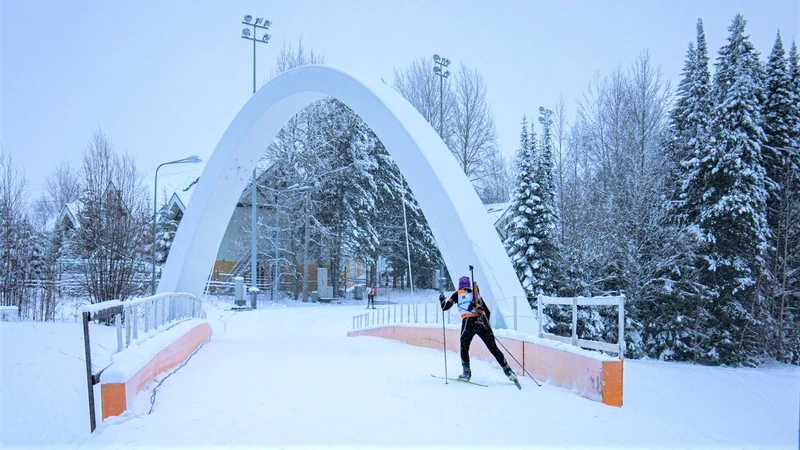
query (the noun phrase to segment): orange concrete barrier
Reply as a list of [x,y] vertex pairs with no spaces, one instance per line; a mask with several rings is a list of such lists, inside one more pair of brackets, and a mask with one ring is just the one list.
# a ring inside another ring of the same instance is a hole
[[102,420],[109,417],[120,415],[130,407],[133,400],[143,387],[152,381],[160,374],[183,362],[203,343],[208,341],[212,333],[211,326],[207,323],[203,323],[194,327],[162,350],[146,364],[133,376],[124,383],[101,383]]
[[[509,363],[518,375],[523,375],[523,369],[514,360],[519,361],[529,373],[539,381],[545,381],[553,385],[565,388],[578,393],[585,398],[621,408],[623,395],[623,360],[610,359],[602,356],[595,356],[588,352],[573,347],[569,351],[559,348],[566,344],[541,339],[534,342],[498,337],[498,341],[502,343],[508,351],[500,347],[505,354]],[[374,336],[401,341],[413,345],[437,349],[443,349],[441,329],[429,327],[386,326],[347,332],[349,336]],[[476,337],[470,348],[470,356],[481,360],[496,361],[481,340]],[[446,329],[447,350],[459,352],[459,330]]]

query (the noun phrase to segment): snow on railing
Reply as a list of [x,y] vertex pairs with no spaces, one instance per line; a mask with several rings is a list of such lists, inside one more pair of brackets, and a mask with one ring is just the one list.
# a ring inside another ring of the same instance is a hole
[[[575,297],[554,297],[538,295],[538,337],[559,341],[583,348],[618,353],[620,359],[624,357],[625,347],[624,331],[625,315],[625,296]],[[618,306],[618,340],[617,344],[598,341],[579,339],[577,335],[577,306]],[[571,337],[558,336],[544,331],[542,321],[544,305],[572,305],[572,333]]]
[[[205,319],[206,315],[202,302],[192,294],[184,293],[163,293],[152,296],[125,301],[113,300],[94,304],[81,307],[79,311],[90,316],[105,312],[109,315],[113,315],[117,333],[117,352],[127,347],[133,342],[141,342],[185,320],[196,318]],[[86,318],[91,321],[91,316]]]
[[117,344],[116,354],[133,343],[139,343],[184,321],[192,319],[205,319],[206,315],[202,302],[190,293],[163,293],[152,296],[132,299],[124,302],[113,300],[84,306],[79,309],[82,316],[89,411],[91,432],[96,429],[94,386],[100,382],[100,375],[105,369],[96,374],[92,372],[90,337],[88,324],[93,315],[113,316],[116,328]]

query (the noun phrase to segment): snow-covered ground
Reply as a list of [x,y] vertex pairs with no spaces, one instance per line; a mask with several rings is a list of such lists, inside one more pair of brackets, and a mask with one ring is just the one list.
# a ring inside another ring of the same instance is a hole
[[[227,312],[228,303],[211,301],[206,307],[216,335],[192,359],[159,386],[151,414],[149,390],[137,398],[137,410],[103,423],[89,436],[81,326],[77,323],[0,323],[2,378],[0,385],[0,443],[4,446],[127,448],[222,446],[247,446],[293,448],[324,447],[441,447],[676,448],[797,448],[800,399],[800,368],[773,364],[754,369],[708,367],[652,361],[625,361],[624,407],[609,407],[547,384],[539,388],[529,379],[522,379],[523,391],[518,391],[494,364],[473,360],[473,378],[490,386],[486,388],[444,381],[429,375],[445,373],[443,352],[372,337],[346,338],[353,316],[364,311],[365,302],[348,301],[338,304],[306,304],[290,301],[264,302],[258,311]],[[93,363],[100,368],[113,345],[113,329],[93,325]],[[447,352],[448,374],[459,374],[460,365],[457,353]],[[396,294],[392,301],[405,300]]]

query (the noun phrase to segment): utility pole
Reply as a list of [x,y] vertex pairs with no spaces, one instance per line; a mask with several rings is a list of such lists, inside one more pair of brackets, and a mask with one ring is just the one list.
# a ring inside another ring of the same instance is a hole
[[[252,173],[251,192],[251,295],[251,307],[256,308],[256,298],[258,290],[257,285],[257,219],[256,168],[254,168]],[[272,22],[265,18],[256,18],[253,23],[253,16],[248,14],[244,16],[243,24],[253,28],[251,37],[251,32],[249,28],[243,28],[241,37],[253,41],[253,95],[256,91],[256,44],[259,42],[267,44],[271,36],[268,32],[263,34],[262,38],[256,39],[257,29],[268,30]]]
[[[443,83],[444,79],[449,77],[450,73],[446,68],[448,67],[451,61],[449,59],[441,57],[437,54],[433,54],[434,64],[433,70],[440,80],[440,99],[439,97],[440,108],[439,135],[442,140],[444,139],[443,132]],[[443,293],[444,289],[445,278],[444,264],[443,260],[441,261],[439,275],[439,291]]]

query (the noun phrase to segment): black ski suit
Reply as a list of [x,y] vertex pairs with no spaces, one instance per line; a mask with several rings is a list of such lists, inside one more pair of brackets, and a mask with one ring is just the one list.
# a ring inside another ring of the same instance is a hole
[[[481,301],[477,307],[474,300],[470,304],[468,314],[473,314],[462,318],[460,341],[460,354],[463,367],[468,370],[470,366],[469,349],[473,337],[477,334],[506,373],[510,372],[505,356],[496,344],[495,337],[489,323],[489,317],[490,313],[487,306]],[[442,309],[446,311],[454,305],[458,303],[458,296],[460,292],[472,293],[472,289],[466,289],[462,291],[456,291],[447,299],[442,293],[439,298]]]

